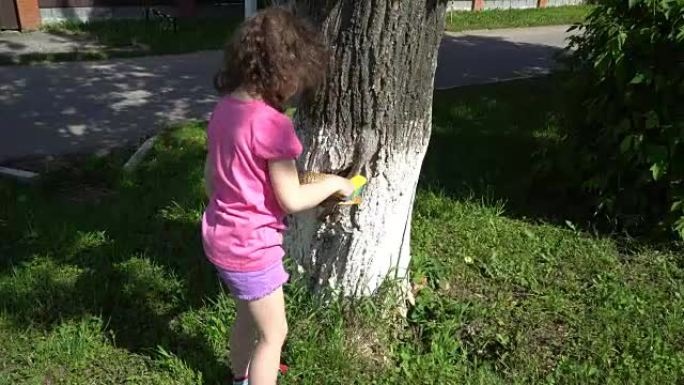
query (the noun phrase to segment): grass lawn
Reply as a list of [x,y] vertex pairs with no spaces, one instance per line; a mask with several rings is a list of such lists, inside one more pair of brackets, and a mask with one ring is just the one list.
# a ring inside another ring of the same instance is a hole
[[[42,28],[47,32],[57,34],[75,35],[93,40],[106,47],[122,49],[130,48],[130,54],[168,54],[217,49],[221,48],[241,20],[234,17],[179,20],[176,32],[172,30],[169,24],[163,24],[157,21],[149,22],[142,20],[116,20],[89,22],[67,22],[47,25]],[[118,53],[126,55],[126,50]]]
[[[130,57],[152,55],[173,54],[220,49],[241,20],[233,17],[186,20],[179,20],[175,33],[169,24],[163,24],[141,20],[115,20],[88,22],[67,22],[47,24],[42,27],[42,31],[59,37],[83,39],[91,43],[96,43],[100,48],[69,52],[51,53],[43,53],[39,52],[22,55],[17,61],[24,64],[46,61],[102,60],[117,57]],[[10,56],[0,56],[0,64],[16,64]]]
[[241,20],[234,18],[221,18],[186,20],[179,20],[176,33],[168,25],[157,22],[146,22],[142,20],[116,20],[89,22],[67,22],[47,25],[42,28],[47,32],[58,34],[73,34],[93,39],[105,46],[114,48],[137,47],[146,48],[150,54],[165,54],[214,49],[221,48],[231,33]]
[[[412,278],[420,292],[405,321],[388,313],[382,296],[350,304],[336,301],[326,304],[309,295],[303,282],[295,280],[287,289],[291,334],[283,356],[293,368],[282,384],[636,384],[677,384],[684,376],[684,259],[680,252],[652,249],[635,242],[626,245],[611,238],[590,235],[562,222],[557,199],[541,202],[544,196],[529,179],[534,151],[553,142],[555,96],[552,78],[437,92],[435,103],[435,132],[425,165],[414,214]],[[227,373],[225,358],[229,323],[234,315],[233,305],[202,256],[198,225],[204,202],[201,180],[205,125],[197,123],[168,132],[136,175],[126,176],[118,172],[122,157],[94,160],[79,169],[52,175],[42,185],[30,187],[0,182],[0,384],[219,384]]]
[[[41,30],[59,36],[75,36],[98,44],[104,48],[74,52],[50,53],[34,53],[21,56],[17,62],[26,64],[45,61],[101,60],[116,57],[125,57],[193,52],[203,50],[221,49],[231,33],[241,20],[233,17],[179,20],[177,32],[170,29],[170,25],[157,22],[148,23],[142,20],[117,20],[86,22],[69,22],[46,24]],[[454,12],[447,15],[446,30],[454,32],[468,30],[571,24],[583,20],[591,8],[590,6],[569,6],[541,9],[515,10],[494,10],[479,12]],[[0,56],[0,64],[16,64],[14,59],[8,56]]]
[[563,7],[552,7],[539,9],[488,10],[480,12],[452,12],[447,15],[447,19],[446,30],[453,32],[458,32],[472,30],[529,27],[556,25],[567,25],[581,22],[588,14],[592,8],[591,6],[565,6]]

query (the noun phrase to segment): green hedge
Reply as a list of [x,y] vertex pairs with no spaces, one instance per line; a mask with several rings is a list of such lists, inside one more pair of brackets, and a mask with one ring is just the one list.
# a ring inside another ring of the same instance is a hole
[[684,236],[684,130],[684,0],[604,0],[595,8],[584,22],[574,27],[583,33],[571,39],[570,78],[567,91],[572,107],[565,124],[564,153],[573,161],[558,162],[566,164],[564,172],[570,184],[578,186],[595,198],[596,213],[608,218],[623,229],[649,232],[653,228],[673,230]]

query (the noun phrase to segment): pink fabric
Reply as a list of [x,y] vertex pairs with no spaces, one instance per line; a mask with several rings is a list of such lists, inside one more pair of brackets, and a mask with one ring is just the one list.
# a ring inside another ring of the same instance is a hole
[[214,172],[211,178],[214,191],[203,216],[202,231],[205,253],[210,261],[223,270],[242,272],[254,272],[276,264],[284,257],[282,232],[286,229],[284,221],[285,214],[278,203],[271,185],[268,170],[268,160],[295,159],[302,153],[302,146],[295,133],[292,123],[288,117],[260,100],[244,101],[229,97],[220,100],[213,112],[208,128],[208,158],[213,167]]

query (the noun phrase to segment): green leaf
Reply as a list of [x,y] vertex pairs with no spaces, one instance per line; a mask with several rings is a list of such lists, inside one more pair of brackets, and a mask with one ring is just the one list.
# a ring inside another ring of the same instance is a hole
[[659,124],[659,118],[656,112],[654,111],[650,111],[646,114],[645,125],[646,129],[652,129],[658,126]]
[[684,239],[684,216],[682,216],[675,222],[674,227],[675,231],[677,232],[680,237],[680,238]]
[[622,141],[620,145],[620,150],[623,154],[627,152],[632,148],[632,144],[634,136],[632,135],[627,135]]
[[597,59],[594,62],[594,68],[596,68],[599,72],[603,72],[608,68],[609,62],[608,54],[607,53],[603,53],[599,55],[598,55]]
[[631,8],[632,8],[640,2],[640,0],[629,0],[628,4],[630,9]]
[[661,145],[651,145],[647,147],[645,153],[647,158],[649,162],[652,162],[650,169],[654,180],[658,180],[666,173],[668,166],[667,159],[668,161],[668,152],[666,147]]
[[671,206],[670,211],[673,212],[678,210],[682,207],[683,201],[679,200],[674,202],[673,202]]
[[663,168],[662,168],[660,163],[653,163],[651,166],[651,173],[653,176],[653,180],[657,181],[658,180],[663,176]]
[[646,80],[646,76],[644,74],[640,73],[638,73],[638,74],[634,76],[630,82],[630,84],[640,84],[642,83]]
[[505,346],[508,345],[508,344],[510,341],[509,337],[503,334],[499,333],[497,333],[495,337],[498,342]]
[[621,53],[627,38],[627,33],[623,31],[619,31],[617,36],[617,40],[619,48],[621,51]]

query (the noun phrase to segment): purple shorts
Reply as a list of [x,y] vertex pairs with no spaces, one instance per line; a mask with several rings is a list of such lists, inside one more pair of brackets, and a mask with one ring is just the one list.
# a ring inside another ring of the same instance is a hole
[[254,272],[240,272],[224,270],[217,267],[218,274],[221,279],[228,287],[232,295],[238,299],[245,301],[255,301],[263,298],[274,292],[288,281],[289,275],[285,270],[282,261],[262,270]]

